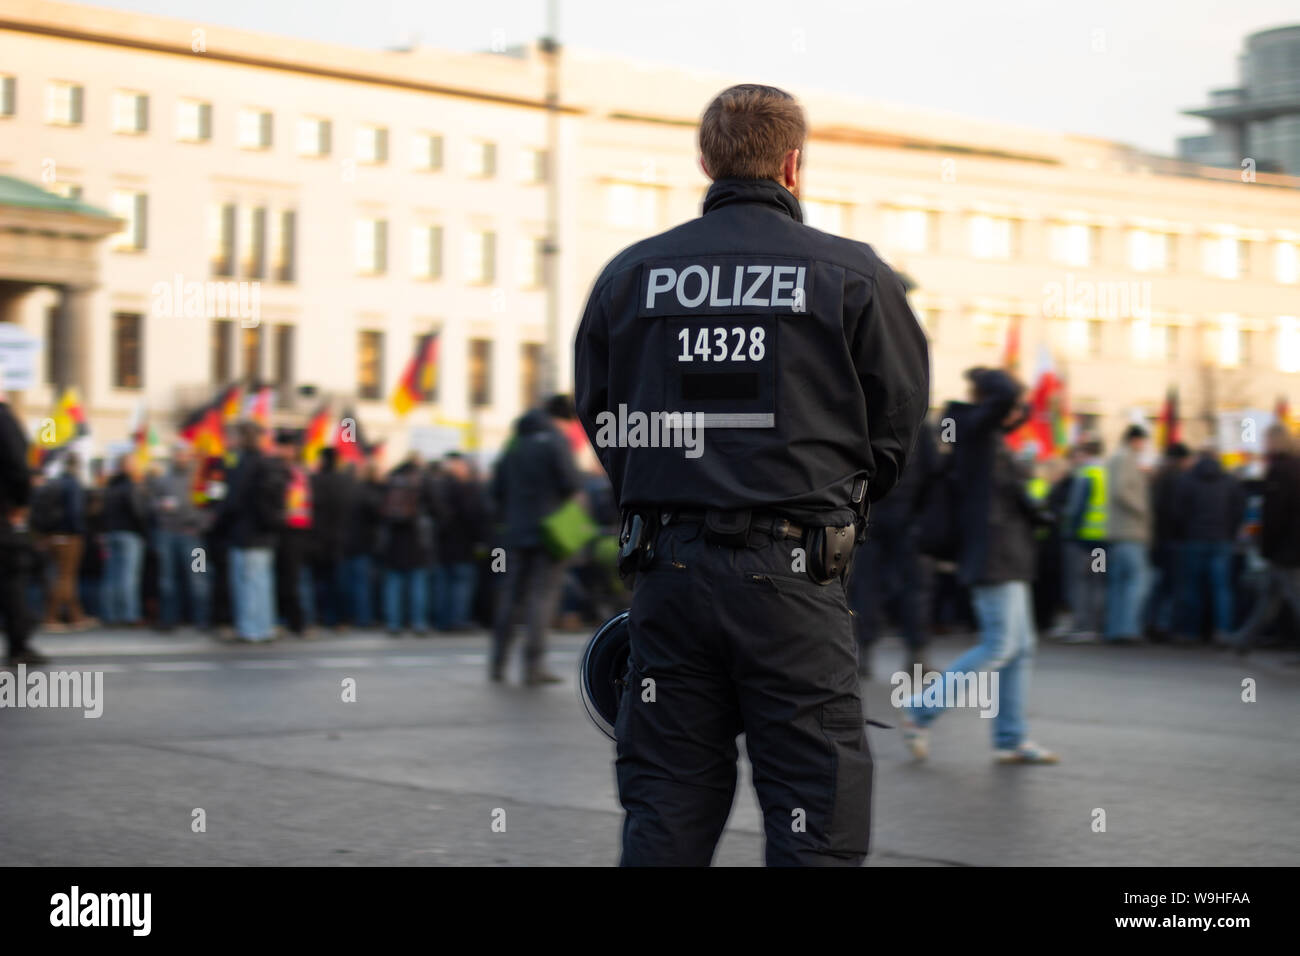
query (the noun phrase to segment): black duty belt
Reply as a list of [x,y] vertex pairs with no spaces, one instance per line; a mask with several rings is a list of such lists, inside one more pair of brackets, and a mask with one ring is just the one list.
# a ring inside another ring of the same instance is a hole
[[[755,536],[764,536],[777,540],[802,540],[804,536],[804,528],[779,515],[759,512],[755,513],[737,512],[737,516],[748,515],[748,529],[747,533],[751,540]],[[708,525],[709,512],[700,510],[669,510],[664,513],[663,525],[682,523]]]

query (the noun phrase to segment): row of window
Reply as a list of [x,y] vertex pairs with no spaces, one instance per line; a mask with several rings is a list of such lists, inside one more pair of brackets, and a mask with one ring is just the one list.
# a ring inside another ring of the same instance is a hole
[[[1201,337],[1201,355],[1211,357],[1220,368],[1264,368],[1270,365],[1283,372],[1300,372],[1300,318],[1280,315],[1271,330],[1243,328],[1240,315],[1223,314],[1192,331]],[[1177,363],[1183,354],[1185,327],[1143,319],[1128,319],[1126,327],[1128,346],[1124,359],[1146,363]],[[1122,358],[1106,350],[1105,328],[1115,323],[1100,319],[1063,317],[1049,320],[1048,333],[1054,351],[1073,359]],[[986,349],[1004,348],[1014,316],[976,311],[969,315],[977,346]],[[918,316],[932,339],[938,335],[942,318],[938,310],[922,310]]]
[[[240,207],[232,202],[212,205],[209,211],[210,270],[213,276],[295,282],[296,278],[297,211],[290,209],[269,209],[264,206]],[[110,210],[125,221],[124,228],[110,239],[113,250],[138,252],[147,249],[148,198],[146,193],[121,189],[111,192]],[[389,221],[382,219],[358,219],[354,234],[354,265],[358,275],[385,276],[389,270]],[[444,273],[444,226],[421,223],[410,228],[410,276],[420,279],[440,279]],[[477,285],[497,282],[498,233],[490,230],[468,230],[463,237],[464,280]],[[545,283],[546,239],[537,237],[519,237],[515,256],[516,282],[523,288],[541,288]]]
[[[884,208],[882,236],[874,238],[889,255],[938,252],[939,212],[931,209],[888,206]],[[660,204],[664,188],[647,184],[612,182],[605,185],[605,222],[612,227],[650,233],[661,227]],[[966,253],[978,260],[1013,260],[1024,256],[1023,221],[1014,217],[978,213],[966,215]],[[1069,267],[1088,267],[1100,264],[1103,227],[1088,223],[1059,221],[1047,224],[1047,253],[1048,260]],[[1146,228],[1127,228],[1125,238],[1125,261],[1128,268],[1141,273],[1170,273],[1178,270],[1178,233]],[[1226,231],[1201,236],[1201,272],[1216,278],[1235,279],[1250,275],[1254,242]],[[836,235],[846,235],[853,208],[850,204],[810,199],[802,202],[805,223]],[[1273,277],[1277,282],[1291,284],[1300,282],[1300,241],[1277,240],[1273,247]]]
[[[210,378],[217,386],[239,378],[267,382],[286,394],[295,384],[295,325],[242,327],[235,319],[215,319],[210,327]],[[134,389],[144,388],[144,314],[121,311],[112,313],[110,381],[115,388]],[[362,330],[357,333],[357,396],[364,400],[381,400],[387,397],[384,362],[385,332],[378,330]],[[494,341],[475,337],[467,342],[467,401],[472,408],[484,408],[494,404],[495,386],[493,372]],[[520,407],[528,407],[536,398],[543,357],[542,344],[524,343],[520,353]],[[432,387],[419,398],[424,404],[439,401],[439,374],[434,374]],[[47,350],[46,382],[55,382],[54,350]],[[264,362],[265,341],[269,334],[273,351],[269,373]],[[53,333],[54,309],[49,310],[47,336]],[[412,353],[422,336],[414,336],[411,343]],[[439,352],[440,364],[446,353]]]
[[[112,92],[109,111],[111,129],[116,133],[138,135],[150,132],[151,106],[148,93],[121,88]],[[46,88],[45,123],[60,126],[79,126],[85,123],[85,93],[83,85],[65,81],[50,81]],[[275,117],[273,111],[258,107],[242,107],[236,113],[235,137],[239,148],[249,150],[270,150],[275,142]],[[212,140],[213,133],[213,105],[203,99],[183,98],[177,101],[175,122],[176,140],[196,144]],[[334,122],[327,117],[308,115],[297,118],[295,148],[299,156],[320,158],[335,155]],[[354,131],[352,159],[364,165],[384,165],[390,161],[390,131],[386,125],[362,122]],[[409,164],[414,170],[433,171],[444,169],[444,137],[439,133],[419,131],[410,136]],[[476,138],[465,145],[464,174],[477,178],[495,178],[498,173],[497,143]],[[546,150],[525,148],[518,153],[517,177],[522,183],[544,183],[549,172]],[[4,76],[0,78],[0,116],[13,116],[16,112],[16,77]]]

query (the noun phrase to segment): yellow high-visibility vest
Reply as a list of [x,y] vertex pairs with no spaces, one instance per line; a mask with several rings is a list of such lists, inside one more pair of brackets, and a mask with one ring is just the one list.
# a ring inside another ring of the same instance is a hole
[[1105,540],[1107,533],[1108,518],[1107,509],[1108,501],[1106,468],[1101,465],[1087,465],[1080,469],[1081,476],[1090,479],[1090,493],[1083,512],[1077,536],[1083,540]]

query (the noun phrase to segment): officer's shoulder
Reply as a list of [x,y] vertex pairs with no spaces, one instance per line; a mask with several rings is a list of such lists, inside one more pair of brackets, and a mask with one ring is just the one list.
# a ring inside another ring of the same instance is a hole
[[638,241],[620,251],[603,267],[593,286],[593,295],[622,274],[633,271],[645,262],[662,257],[670,253],[677,238],[700,222],[700,216],[665,231]]
[[874,282],[897,281],[897,274],[879,255],[869,243],[825,232],[803,223],[802,230],[808,243],[812,258],[835,265],[856,273]]

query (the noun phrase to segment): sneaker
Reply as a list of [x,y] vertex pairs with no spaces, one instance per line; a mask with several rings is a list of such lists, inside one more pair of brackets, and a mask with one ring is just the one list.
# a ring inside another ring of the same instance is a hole
[[922,761],[928,758],[929,750],[929,730],[922,727],[904,710],[900,723],[904,743],[916,761]]
[[22,664],[33,666],[37,666],[51,663],[49,658],[32,649],[29,648],[7,656],[7,664],[10,666],[16,666]]
[[1013,749],[996,749],[995,756],[997,762],[1005,764],[1055,764],[1059,762],[1059,755],[1029,741],[1025,741]]

